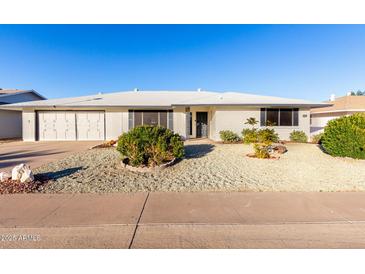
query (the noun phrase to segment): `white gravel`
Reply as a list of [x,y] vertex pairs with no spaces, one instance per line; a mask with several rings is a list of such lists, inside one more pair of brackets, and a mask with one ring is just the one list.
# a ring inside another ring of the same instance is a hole
[[317,145],[309,144],[287,144],[288,152],[284,154],[277,160],[271,160],[248,158],[246,154],[252,152],[252,147],[248,145],[236,144],[193,144],[186,145],[186,158],[175,165],[159,172],[141,174],[122,169],[120,165],[120,155],[114,148],[104,149],[95,149],[72,155],[62,160],[48,164],[36,170],[37,173],[53,172],[51,176],[55,178],[41,191],[48,192],[125,192],[148,191],[361,191],[365,190],[365,160],[358,160],[343,158],[335,158],[323,153]]

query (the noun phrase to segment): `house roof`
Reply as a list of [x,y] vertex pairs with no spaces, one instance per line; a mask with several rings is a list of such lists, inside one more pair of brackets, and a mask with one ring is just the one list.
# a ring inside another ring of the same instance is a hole
[[0,98],[4,98],[4,97],[16,95],[26,93],[32,93],[36,95],[42,99],[45,100],[46,98],[34,90],[28,90],[10,89],[0,89]]
[[349,111],[365,111],[365,96],[356,96],[348,95],[350,96],[345,96],[337,98],[335,101],[327,101],[324,103],[329,103],[333,105],[325,107],[317,108],[312,110],[311,113],[315,114],[316,113],[327,113]]
[[118,106],[135,107],[163,107],[186,106],[212,106],[216,105],[259,106],[278,106],[321,107],[329,104],[312,102],[298,99],[291,99],[243,93],[229,92],[219,93],[221,92],[195,91],[128,91],[93,95],[78,97],[55,99],[19,103],[7,105],[6,108],[19,108],[34,107],[38,108],[47,107],[114,107]]

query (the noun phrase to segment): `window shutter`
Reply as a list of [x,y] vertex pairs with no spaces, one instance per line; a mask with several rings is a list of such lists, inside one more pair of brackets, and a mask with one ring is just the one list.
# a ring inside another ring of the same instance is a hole
[[265,126],[266,124],[266,110],[265,108],[261,108],[260,117],[260,126]]
[[128,113],[128,130],[129,130],[133,129],[134,125],[134,114],[133,110],[129,110]]
[[171,130],[173,130],[173,110],[169,110],[168,113],[168,128]]
[[293,126],[298,126],[299,124],[299,120],[298,122],[299,118],[299,110],[300,109],[297,108],[293,109]]

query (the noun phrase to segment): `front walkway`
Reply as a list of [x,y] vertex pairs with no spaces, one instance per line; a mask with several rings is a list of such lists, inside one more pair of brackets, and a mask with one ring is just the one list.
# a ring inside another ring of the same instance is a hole
[[27,163],[33,169],[50,162],[64,158],[68,155],[77,152],[85,150],[93,146],[101,143],[103,141],[64,141],[42,142],[44,141],[36,142],[28,142],[18,141],[16,142],[0,143],[0,171],[9,171],[16,165],[22,163]]
[[141,193],[131,194],[58,194],[52,195],[40,194],[8,195],[0,196],[0,247],[35,248],[365,248],[365,193],[358,192],[348,193],[217,193]]

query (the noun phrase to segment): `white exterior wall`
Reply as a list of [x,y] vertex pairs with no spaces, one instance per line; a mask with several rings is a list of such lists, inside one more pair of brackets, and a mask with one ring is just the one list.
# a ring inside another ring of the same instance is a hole
[[187,138],[187,134],[186,130],[187,130],[186,122],[187,116],[186,117],[185,107],[177,107],[173,109],[173,124],[174,130],[173,128],[174,133],[176,133],[180,135],[184,138]]
[[[258,128],[260,124],[260,108],[236,107],[215,107],[215,109],[213,112],[213,118],[211,122],[215,130],[212,133],[210,138],[216,141],[220,141],[219,132],[223,130],[231,130],[236,133],[240,136],[243,128],[250,128],[251,126],[245,124],[246,120],[251,117],[255,118],[259,122],[257,126]],[[279,138],[282,140],[289,140],[290,133],[294,130],[300,130],[305,132],[309,138],[310,134],[310,109],[299,109],[298,118],[298,126],[278,126],[274,127],[275,131],[279,134]]]
[[22,135],[22,113],[19,111],[4,110],[0,110],[0,139],[9,138],[20,138]]
[[123,133],[128,131],[128,109],[126,108],[119,108],[117,109],[106,109],[105,112],[105,120],[106,136],[106,140],[115,140]]
[[23,137],[23,141],[35,141],[35,136],[36,120],[36,116],[34,110],[23,110],[22,115],[22,119]]
[[216,141],[220,141],[219,132],[223,130],[230,130],[241,136],[242,129],[249,126],[244,124],[248,118],[252,117],[259,121],[260,121],[260,108],[230,107],[215,107],[213,111],[213,116],[212,123],[211,127],[215,129],[211,133],[210,138]]

